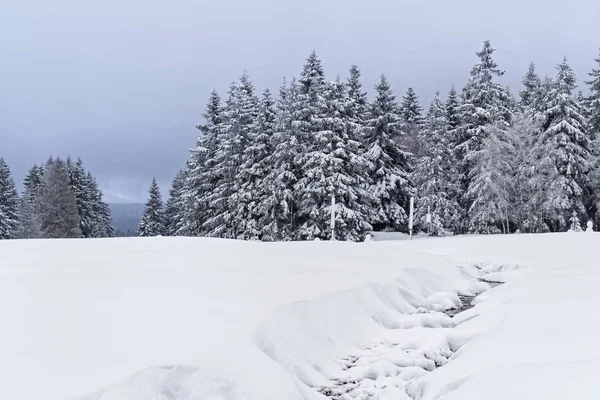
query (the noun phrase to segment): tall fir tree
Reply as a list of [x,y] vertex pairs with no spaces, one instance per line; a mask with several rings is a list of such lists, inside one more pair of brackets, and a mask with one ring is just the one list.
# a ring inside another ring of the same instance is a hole
[[39,219],[41,238],[79,238],[83,237],[80,226],[80,221],[76,197],[74,190],[70,183],[69,173],[66,162],[59,158],[54,159],[50,158],[45,165],[43,183],[40,187],[36,199],[36,212]]
[[[458,113],[459,102],[459,98],[456,90],[454,86],[452,86],[451,90],[450,90],[445,104],[446,116],[451,134],[460,126],[460,117]],[[453,145],[457,144],[452,135],[451,138],[451,144]]]
[[512,136],[512,132],[502,127],[492,127],[483,142],[482,149],[474,156],[475,166],[471,171],[471,183],[467,194],[472,200],[469,210],[469,232],[474,233],[486,234],[501,233],[509,233],[510,227],[509,214],[510,210],[513,178],[515,174],[514,161],[516,157],[516,149],[515,145],[516,139]]
[[522,80],[523,90],[519,93],[520,97],[520,101],[519,103],[521,110],[532,116],[536,112],[541,111],[541,104],[543,100],[542,93],[542,81],[536,71],[535,63],[530,63],[528,71]]
[[39,189],[43,182],[44,167],[40,166],[34,165],[28,172],[24,180],[24,191],[20,201],[19,221],[18,238],[24,239],[39,238],[40,236],[40,232],[39,219],[36,210],[36,199]]
[[17,237],[17,230],[19,222],[19,199],[17,190],[8,165],[4,159],[0,157],[0,239],[12,239]]
[[590,208],[592,218],[595,218],[595,226],[600,226],[600,56],[594,60],[598,63],[598,67],[593,69],[589,74],[590,80],[586,82],[589,86],[590,94],[587,100],[587,105],[589,116],[590,139],[592,139],[591,150],[592,156],[590,176],[590,185],[592,194]]
[[543,209],[546,223],[551,230],[555,231],[564,230],[567,226],[569,219],[574,211],[581,215],[585,215],[584,199],[590,156],[590,142],[587,131],[587,123],[582,115],[580,106],[573,96],[573,92],[576,87],[576,79],[573,71],[565,58],[562,63],[557,66],[558,73],[555,85],[549,94],[547,108],[543,115],[542,132],[537,141],[535,151],[536,163],[538,167],[545,166],[549,171],[539,171],[540,175],[546,175],[555,176],[547,189],[547,194]]
[[103,199],[103,194],[95,178],[92,176],[90,172],[87,172],[86,182],[91,194],[91,199],[93,217],[92,222],[92,229],[90,235],[93,238],[110,238],[115,236],[115,231],[112,225],[111,211],[109,205]]
[[589,121],[591,136],[596,139],[600,136],[600,55],[595,60],[599,67],[593,69],[589,74],[590,80],[585,82],[589,85],[590,94],[588,104],[590,115]]
[[209,98],[204,114],[205,124],[200,124],[196,126],[203,134],[197,138],[196,147],[191,152],[187,167],[188,171],[183,191],[185,208],[183,212],[181,228],[177,234],[193,236],[204,236],[208,233],[205,224],[206,220],[215,213],[219,203],[215,203],[211,197],[213,192],[221,180],[225,179],[226,169],[222,168],[217,168],[223,151],[227,151],[228,142],[223,127],[223,109],[219,94],[213,90]]
[[244,151],[243,161],[236,176],[237,182],[233,208],[236,215],[236,239],[257,240],[261,239],[263,227],[268,223],[268,207],[265,206],[270,193],[266,180],[271,170],[270,156],[273,151],[273,136],[275,128],[275,118],[274,101],[268,88],[263,93],[258,107],[258,111],[250,140]]
[[138,236],[144,237],[162,236],[165,232],[165,219],[162,198],[159,187],[155,178],[153,178],[149,191],[149,198],[145,205],[144,213],[138,227]]
[[396,138],[416,157],[419,158],[423,156],[425,152],[424,145],[421,140],[421,131],[423,123],[423,110],[419,102],[418,96],[411,86],[404,97],[400,106],[400,114],[402,122],[402,135]]
[[165,236],[177,236],[182,232],[184,216],[186,208],[185,185],[188,174],[188,169],[184,168],[179,171],[178,172],[173,180],[169,195],[165,208]]
[[391,88],[386,78],[382,75],[379,83],[376,87],[377,96],[372,104],[365,130],[365,142],[366,146],[365,157],[369,162],[369,191],[375,196],[375,203],[370,216],[370,221],[375,231],[406,231],[408,221],[406,209],[409,203],[409,198],[415,193],[410,177],[410,170],[409,161],[410,153],[393,139],[401,134],[402,121],[398,111],[398,106]]
[[[417,187],[417,197],[415,213],[415,222],[422,230],[426,230],[432,236],[444,236],[446,231],[453,230],[456,225],[459,214],[459,207],[456,200],[458,188],[455,183],[457,172],[450,141],[451,126],[448,120],[448,113],[437,92],[425,118],[421,135],[425,148],[425,155],[418,161],[414,174],[414,180]],[[428,214],[430,218],[429,223],[427,219]]]
[[368,102],[367,93],[363,89],[361,81],[361,72],[358,66],[354,65],[350,68],[349,75],[346,83],[347,89],[347,97],[348,101],[347,108],[347,120],[350,125],[349,132],[353,140],[359,140],[362,144],[364,133],[364,126],[368,116]]
[[[470,78],[462,94],[462,102],[458,109],[461,122],[454,135],[457,142],[456,153],[463,193],[461,205],[465,211],[470,209],[476,190],[472,186],[472,178],[476,175],[472,172],[476,167],[476,158],[483,147],[484,141],[492,130],[508,128],[511,118],[509,97],[505,88],[494,80],[503,75],[504,71],[500,70],[492,57],[495,50],[488,41],[484,41],[483,50],[476,52],[481,61],[472,68]],[[467,219],[463,218],[462,232],[466,232],[469,228]]]
[[274,241],[291,240],[295,235],[297,212],[297,198],[294,188],[297,182],[299,174],[296,162],[296,157],[300,147],[298,131],[293,125],[293,118],[299,106],[298,95],[298,86],[294,78],[289,85],[284,81],[279,92],[279,97],[276,104],[276,115],[272,140],[273,151],[266,161],[272,166],[269,174],[265,179],[265,184],[271,194],[264,201],[265,212],[264,210],[265,220],[262,224],[262,241]]

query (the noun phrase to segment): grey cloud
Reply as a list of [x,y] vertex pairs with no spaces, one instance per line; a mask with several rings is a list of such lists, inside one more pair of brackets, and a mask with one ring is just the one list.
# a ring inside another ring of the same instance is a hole
[[245,67],[258,87],[278,88],[283,76],[297,75],[307,54],[314,48],[323,59],[328,76],[344,75],[353,62],[362,67],[365,87],[371,89],[380,73],[386,73],[400,97],[409,85],[414,87],[426,107],[436,89],[445,92],[454,84],[462,87],[475,60],[474,53],[486,38],[498,49],[497,61],[507,72],[503,82],[516,89],[531,60],[537,63],[542,74],[554,74],[553,66],[567,54],[581,81],[591,66],[600,46],[599,3],[595,0],[575,0],[570,2],[550,0],[487,2],[471,0],[448,1],[436,0],[409,1],[389,0],[219,1],[179,0],[170,1],[112,0],[84,2],[75,0],[26,0],[3,3],[0,15],[0,156],[6,157],[20,182],[31,163],[44,161],[49,154],[81,156],[90,170],[97,175],[106,192],[124,193],[115,182],[138,182],[145,191],[131,190],[125,197],[142,200],[152,175],[167,183],[183,165],[198,132],[193,126],[199,122],[209,92],[215,88],[223,93],[231,80],[236,79]]

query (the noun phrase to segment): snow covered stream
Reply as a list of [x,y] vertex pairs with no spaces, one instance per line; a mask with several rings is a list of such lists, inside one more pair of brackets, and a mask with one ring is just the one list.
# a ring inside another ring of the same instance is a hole
[[[565,234],[451,238],[361,243],[250,243],[202,239],[168,238],[64,241],[3,241],[0,249],[0,398],[21,399],[152,400],[247,399],[438,399],[520,399],[597,398],[600,388],[593,374],[600,371],[600,346],[596,346],[599,318],[584,305],[600,300],[596,290],[600,281],[598,263],[600,236],[595,234]],[[462,300],[483,292],[474,300],[474,307],[449,317]],[[492,288],[494,281],[507,284]]]

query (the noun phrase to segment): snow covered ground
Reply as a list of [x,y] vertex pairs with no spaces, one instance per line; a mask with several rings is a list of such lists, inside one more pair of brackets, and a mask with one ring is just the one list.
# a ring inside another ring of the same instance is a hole
[[[251,400],[347,398],[447,400],[458,399],[596,399],[600,394],[600,347],[597,343],[600,318],[595,307],[600,299],[600,234],[483,236],[358,243],[324,242],[267,244],[204,239],[170,238],[0,242],[0,398],[15,399],[155,400],[244,399]],[[451,318],[442,312],[461,305],[459,295],[480,294],[475,307]],[[508,282],[494,288],[481,280]]]

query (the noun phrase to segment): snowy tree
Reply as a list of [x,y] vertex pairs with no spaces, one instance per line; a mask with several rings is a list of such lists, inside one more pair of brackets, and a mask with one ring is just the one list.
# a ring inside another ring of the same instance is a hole
[[149,191],[149,198],[145,205],[145,209],[138,229],[138,236],[144,237],[159,236],[163,235],[165,231],[165,222],[162,198],[159,187],[155,178],[153,178]]
[[542,132],[536,143],[535,155],[537,164],[550,168],[548,174],[557,176],[550,184],[544,208],[547,224],[550,229],[556,231],[566,228],[569,219],[574,211],[582,215],[586,212],[583,202],[584,189],[587,184],[587,175],[590,158],[590,142],[587,132],[587,123],[581,114],[580,106],[573,96],[573,91],[576,87],[576,78],[566,59],[556,67],[558,71],[556,82],[548,97],[548,103],[547,108],[543,115]]
[[589,84],[590,93],[588,107],[589,105],[590,119],[589,121],[591,134],[590,136],[596,139],[600,137],[600,56],[594,60],[598,63],[598,68],[594,68],[589,74],[591,79],[585,83]]
[[[455,133],[457,156],[462,187],[465,194],[461,204],[465,209],[470,210],[476,189],[471,186],[473,179],[479,172],[472,171],[476,168],[476,158],[482,149],[485,140],[492,130],[507,128],[511,118],[510,103],[508,93],[503,86],[495,82],[494,78],[502,76],[505,72],[500,70],[492,57],[494,50],[489,41],[485,41],[483,49],[476,54],[481,61],[472,68],[470,78],[462,93],[462,102],[458,109],[461,123]],[[470,229],[465,224],[463,230]],[[477,187],[483,187],[479,183]]]
[[395,139],[400,141],[411,153],[417,157],[423,156],[425,152],[420,133],[423,123],[423,110],[419,103],[419,98],[412,87],[408,89],[408,90],[400,106],[400,114],[402,122],[401,130],[403,134]]
[[306,144],[306,152],[300,155],[298,162],[303,173],[296,184],[296,189],[299,193],[298,202],[299,218],[298,235],[299,239],[330,238],[331,196],[336,197],[336,238],[343,240],[362,241],[371,227],[363,211],[361,187],[363,183],[357,172],[361,167],[364,172],[365,161],[360,154],[360,141],[351,139],[352,126],[347,123],[347,110],[348,100],[345,85],[339,79],[335,82],[324,82],[320,63],[313,53],[304,69],[301,80],[300,99],[304,111],[312,110],[311,115],[301,114],[301,117],[309,116],[310,120],[300,119],[299,129]]
[[513,139],[512,165],[511,202],[511,210],[509,210],[509,219],[519,232],[541,232],[546,230],[538,212],[543,202],[544,189],[548,183],[543,176],[537,176],[535,161],[532,155],[532,148],[540,129],[539,123],[528,114],[527,110],[514,115],[511,127],[508,130],[508,137]]
[[349,134],[353,140],[363,141],[364,129],[365,122],[368,117],[368,104],[367,93],[363,91],[361,80],[361,73],[359,68],[355,64],[350,68],[349,77],[346,84],[347,88],[347,97],[348,101],[347,108],[347,119],[350,126]]
[[165,235],[170,236],[177,236],[182,231],[184,214],[186,207],[184,193],[188,170],[187,169],[183,169],[178,172],[173,180],[171,188],[169,192],[169,198],[165,207]]
[[265,186],[270,192],[264,203],[264,213],[265,219],[262,225],[262,240],[267,241],[293,240],[295,234],[297,213],[296,195],[294,188],[299,174],[296,163],[296,159],[300,146],[298,131],[292,127],[293,117],[296,113],[299,106],[298,97],[298,87],[294,79],[288,87],[285,79],[279,91],[279,97],[276,104],[276,116],[274,126],[274,134],[272,138],[272,153],[266,161],[271,165],[271,169],[265,180]]
[[242,193],[238,192],[242,183],[238,178],[241,166],[245,163],[246,149],[250,144],[255,126],[258,109],[257,99],[254,94],[254,88],[247,74],[244,72],[239,81],[231,83],[222,119],[223,123],[222,127],[223,131],[213,159],[214,165],[210,173],[214,174],[216,179],[214,188],[207,196],[210,213],[204,224],[208,236],[226,238],[236,238],[243,228],[244,221],[238,218],[240,210],[244,208],[245,204],[241,198]]
[[109,205],[102,200],[102,193],[95,179],[90,173],[86,171],[80,158],[74,163],[68,158],[66,163],[70,184],[76,197],[80,222],[80,227],[83,237],[87,238],[114,237],[114,232],[111,222]]
[[221,207],[220,203],[214,199],[212,193],[221,180],[225,179],[227,170],[219,162],[222,158],[222,151],[228,151],[229,142],[223,128],[223,110],[220,97],[214,90],[211,94],[204,114],[205,124],[200,124],[196,126],[203,134],[197,138],[196,148],[192,149],[187,168],[188,172],[183,191],[183,201],[185,205],[182,221],[182,227],[177,234],[193,236],[202,236],[206,235],[205,221],[217,212],[217,207]]
[[25,239],[36,238],[40,237],[40,232],[39,219],[36,210],[36,196],[43,182],[44,167],[40,166],[34,165],[28,172],[24,180],[24,191],[20,201],[18,238]]
[[474,156],[475,166],[471,171],[471,182],[467,195],[472,201],[469,211],[469,231],[473,233],[481,233],[488,234],[509,232],[509,215],[511,203],[511,196],[514,171],[514,162],[516,154],[515,144],[516,138],[512,137],[510,130],[506,130],[502,127],[492,127],[484,140],[482,149]]
[[[419,160],[414,173],[414,180],[417,187],[417,197],[415,215],[415,224],[426,230],[433,236],[443,236],[447,230],[453,229],[459,216],[459,206],[456,201],[456,193],[459,187],[455,184],[456,174],[456,168],[450,142],[449,134],[451,130],[446,109],[437,92],[424,121],[422,133],[422,141],[425,146],[425,155]],[[429,213],[432,220],[427,224],[426,217]]]
[[596,226],[598,226],[600,218],[600,55],[595,61],[599,64],[598,68],[594,68],[589,74],[591,79],[585,83],[589,84],[590,95],[587,100],[587,104],[589,116],[589,121],[590,137],[593,141],[591,145],[591,170],[589,175],[590,179],[590,184],[592,195],[590,208],[593,214],[595,211],[596,221]]
[[[449,128],[451,133],[455,130],[460,126],[460,117],[458,113],[459,101],[458,95],[456,90],[453,85],[447,97],[447,100],[445,106],[446,114],[446,118],[448,122]],[[454,144],[454,139],[450,142]]]
[[266,205],[267,198],[270,194],[270,189],[266,181],[271,169],[270,156],[273,151],[273,136],[275,128],[275,116],[274,101],[268,89],[263,92],[258,109],[258,113],[249,142],[244,150],[243,161],[236,176],[236,192],[233,197],[234,201],[233,209],[236,215],[236,238],[247,240],[259,240],[262,235],[263,225],[268,223],[268,211]]
[[541,104],[543,100],[543,94],[541,93],[542,87],[542,83],[541,79],[536,72],[535,64],[531,63],[527,72],[522,81],[523,89],[520,93],[520,109],[530,115],[535,112],[541,111]]
[[12,239],[16,237],[19,220],[19,202],[18,193],[14,182],[11,176],[10,170],[8,165],[3,158],[0,158],[0,239]]
[[66,162],[58,158],[54,159],[50,158],[45,165],[43,183],[40,187],[36,197],[36,212],[39,219],[41,237],[46,238],[81,238],[82,235],[76,197],[70,182],[69,174]]
[[386,78],[382,74],[380,82],[376,87],[377,94],[376,98],[372,104],[365,130],[365,158],[370,162],[369,169],[369,190],[375,197],[375,202],[370,217],[371,223],[375,231],[388,230],[398,231],[407,229],[407,210],[409,199],[415,192],[410,178],[410,168],[408,162],[410,155],[400,144],[393,140],[400,135],[402,122],[394,95]]
[[115,231],[112,225],[111,211],[109,206],[103,199],[103,195],[95,178],[91,174],[90,172],[87,172],[86,182],[89,192],[91,193],[90,200],[92,207],[92,213],[93,217],[91,223],[92,228],[90,233],[90,237],[95,238],[107,238],[115,236]]

